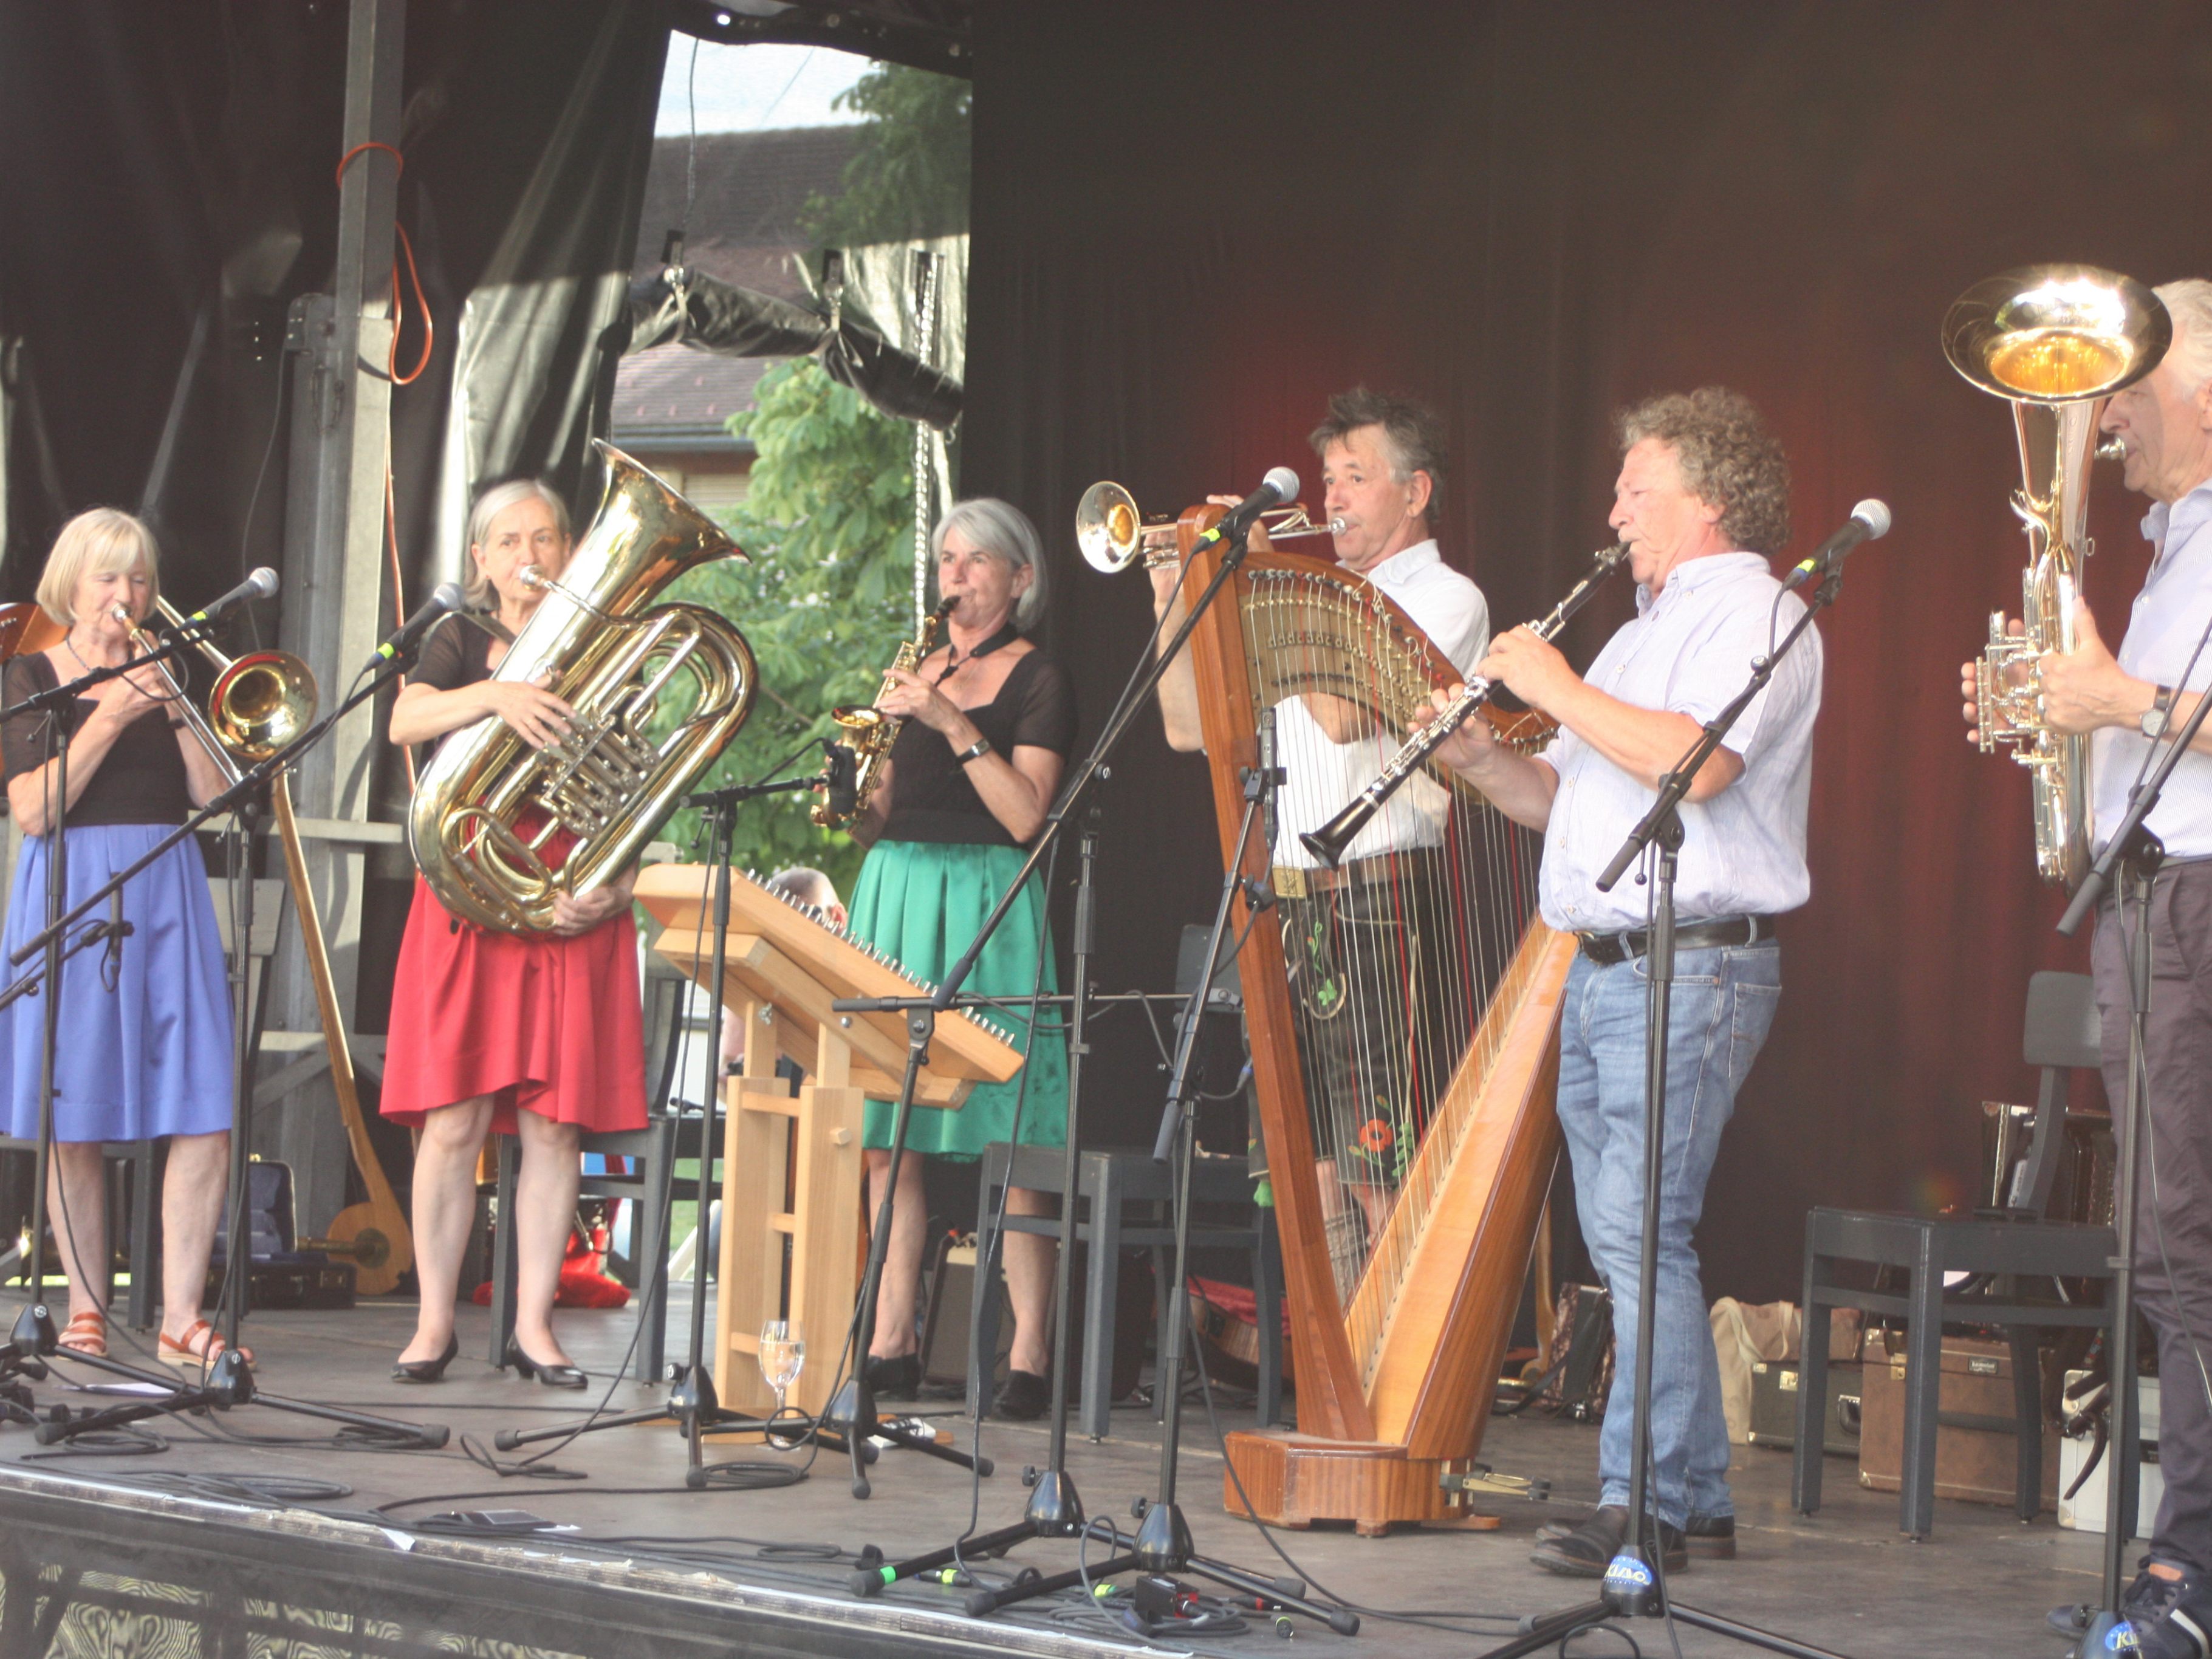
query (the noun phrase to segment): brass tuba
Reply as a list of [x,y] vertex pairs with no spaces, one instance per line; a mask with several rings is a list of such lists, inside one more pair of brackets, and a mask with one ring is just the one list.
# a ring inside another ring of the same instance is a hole
[[2094,550],[2085,533],[2092,458],[2110,453],[2097,445],[2098,423],[2107,398],[2154,370],[2171,342],[2171,317],[2154,293],[2131,279],[2094,266],[2056,264],[2012,269],[1976,283],[1952,306],[1942,324],[1942,345],[1948,361],[1966,380],[2013,404],[2025,483],[2012,500],[2029,540],[2029,561],[2023,576],[2022,636],[2009,636],[2002,611],[1992,614],[1989,642],[1976,672],[1979,748],[1990,753],[1999,743],[2015,744],[2014,759],[2031,769],[2039,872],[2046,881],[2077,887],[2089,864],[2092,793],[2088,739],[2053,732],[2044,723],[2037,659],[2045,652],[2069,652],[2077,645],[2074,613],[2083,559]]
[[[542,683],[574,708],[571,731],[556,744],[534,750],[500,719],[487,718],[447,738],[420,778],[410,811],[409,840],[417,864],[441,903],[455,916],[499,932],[548,931],[557,892],[580,895],[607,882],[633,862],[661,822],[747,718],[757,687],[755,661],[744,638],[720,616],[692,604],[649,605],[660,588],[697,563],[743,554],[726,534],[656,476],[611,446],[595,440],[609,470],[600,509],[558,579],[537,578],[547,592],[492,678]],[[672,732],[656,744],[647,728],[679,675],[688,679],[690,699]]]

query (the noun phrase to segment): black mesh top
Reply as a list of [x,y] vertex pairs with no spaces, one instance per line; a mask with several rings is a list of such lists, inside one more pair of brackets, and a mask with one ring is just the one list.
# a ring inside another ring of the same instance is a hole
[[[451,615],[433,628],[421,647],[416,665],[407,672],[407,683],[440,691],[453,690],[491,678],[489,653],[492,640],[490,633],[456,615]],[[442,738],[434,738],[419,746],[421,764],[434,755]]]
[[[983,804],[947,739],[920,721],[908,719],[902,728],[890,752],[894,766],[892,806],[881,840],[1012,846],[1018,844]],[[1009,757],[1016,746],[1042,747],[1066,757],[1073,747],[1077,723],[1073,684],[1061,664],[1040,648],[1018,658],[998,694],[989,703],[963,711],[998,754]]]
[[[186,771],[177,736],[170,728],[167,708],[157,705],[125,727],[64,819],[65,828],[118,824],[180,824],[191,811]],[[43,766],[47,757],[45,712],[30,710],[0,723],[0,768],[8,783]],[[9,706],[61,683],[45,652],[33,652],[9,659],[0,680],[0,695]],[[79,696],[69,712],[65,729],[73,738],[97,706],[96,698]]]

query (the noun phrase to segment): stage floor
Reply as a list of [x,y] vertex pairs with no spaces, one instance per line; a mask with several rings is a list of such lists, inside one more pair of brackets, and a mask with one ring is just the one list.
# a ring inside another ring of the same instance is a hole
[[[842,1461],[823,1455],[799,1485],[766,1492],[686,1492],[683,1443],[667,1425],[625,1427],[576,1439],[544,1461],[588,1479],[501,1478],[467,1459],[459,1442],[563,1420],[600,1400],[631,1335],[627,1313],[562,1313],[560,1326],[576,1360],[600,1372],[588,1395],[553,1394],[484,1364],[485,1315],[463,1311],[462,1357],[434,1389],[392,1384],[387,1370],[412,1321],[409,1305],[386,1302],[342,1312],[258,1314],[247,1334],[269,1392],[452,1427],[454,1444],[437,1454],[334,1448],[317,1421],[252,1407],[159,1426],[167,1450],[41,1452],[27,1427],[0,1427],[0,1639],[7,1654],[249,1650],[239,1638],[177,1649],[141,1646],[131,1620],[246,1621],[258,1651],[280,1655],[422,1652],[437,1644],[465,1652],[871,1654],[1150,1651],[1089,1606],[1043,1603],[982,1623],[964,1619],[959,1591],[923,1583],[866,1601],[846,1592],[853,1551],[872,1542],[894,1559],[949,1542],[969,1522],[970,1478],[957,1468],[904,1452],[884,1455],[868,1503],[849,1497]],[[2095,1595],[2099,1540],[1993,1508],[1942,1501],[1931,1541],[1914,1546],[1898,1534],[1896,1498],[1862,1490],[1849,1463],[1830,1460],[1824,1510],[1810,1520],[1790,1512],[1788,1455],[1748,1447],[1737,1452],[1740,1558],[1674,1576],[1680,1601],[1852,1656],[2060,1652],[2042,1620],[2048,1606]],[[1493,1419],[1482,1456],[1501,1472],[1550,1480],[1551,1500],[1497,1499],[1498,1532],[1407,1532],[1375,1540],[1331,1529],[1278,1535],[1316,1583],[1372,1608],[1449,1615],[1458,1631],[1369,1620],[1349,1640],[1299,1620],[1295,1646],[1312,1657],[1386,1650],[1401,1659],[1478,1652],[1511,1632],[1510,1619],[1585,1601],[1595,1585],[1544,1574],[1527,1560],[1531,1533],[1546,1519],[1579,1516],[1595,1495],[1595,1430],[1546,1419]],[[1107,1441],[1073,1440],[1069,1470],[1091,1512],[1129,1525],[1130,1499],[1155,1490],[1160,1429],[1143,1408],[1122,1408]],[[1286,1571],[1254,1526],[1230,1519],[1219,1503],[1221,1458],[1201,1408],[1184,1420],[1181,1496],[1200,1549],[1269,1576]],[[980,1531],[1019,1518],[1023,1468],[1045,1457],[1045,1426],[990,1422],[982,1440],[999,1472],[981,1483]],[[436,1511],[521,1509],[577,1528],[574,1534],[490,1541],[410,1529]],[[208,1476],[343,1483],[349,1494],[307,1492],[298,1508],[249,1500]],[[1073,1544],[1030,1543],[984,1572],[1073,1568]],[[1167,1645],[1178,1650],[1265,1653],[1278,1639],[1258,1619],[1249,1634]],[[637,1409],[661,1392],[627,1382],[612,1386],[608,1410]],[[1684,1626],[1685,1656],[1749,1650]],[[1671,1650],[1655,1620],[1632,1629],[1645,1655]],[[38,1401],[105,1402],[44,1383]],[[957,1401],[921,1405],[961,1431]],[[718,1443],[716,1458],[762,1456],[758,1449]],[[690,1551],[683,1561],[641,1555],[647,1537],[654,1551]],[[673,1348],[686,1328],[680,1300],[670,1321]],[[1577,1652],[1626,1652],[1593,1636]],[[1249,1409],[1229,1409],[1226,1426],[1249,1424]]]

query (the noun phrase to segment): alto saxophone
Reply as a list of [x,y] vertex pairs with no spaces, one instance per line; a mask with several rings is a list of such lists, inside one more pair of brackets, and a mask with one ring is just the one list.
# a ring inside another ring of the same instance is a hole
[[[873,705],[835,708],[831,717],[846,732],[832,745],[850,756],[854,781],[854,805],[850,813],[833,811],[827,793],[810,809],[811,821],[823,828],[847,829],[866,815],[873,793],[881,782],[882,769],[903,723],[902,717],[887,715]],[[878,694],[878,703],[895,687],[895,673],[909,672],[934,650],[942,624],[957,603],[957,599],[947,599],[923,622],[918,639],[902,644]],[[822,775],[825,784],[841,765],[838,757],[826,760]]]

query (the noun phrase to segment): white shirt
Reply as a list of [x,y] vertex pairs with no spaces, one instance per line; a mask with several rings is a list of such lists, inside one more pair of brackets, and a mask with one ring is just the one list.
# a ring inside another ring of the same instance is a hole
[[[1733,785],[1704,802],[1680,808],[1684,833],[1675,890],[1676,915],[1682,923],[1747,914],[1774,915],[1799,907],[1810,895],[1805,849],[1813,728],[1820,704],[1823,655],[1817,628],[1791,650],[1723,741],[1745,765]],[[1697,557],[1672,570],[1656,599],[1638,589],[1638,615],[1613,635],[1584,677],[1589,684],[1633,707],[1683,713],[1704,725],[1746,686],[1754,661],[1793,626],[1805,609],[1794,595],[1784,596],[1763,555],[1738,551]],[[1564,727],[1540,757],[1559,774],[1540,876],[1540,914],[1554,929],[1609,933],[1644,928],[1649,894],[1633,865],[1607,894],[1594,884],[1657,794]]]
[[[1287,777],[1278,796],[1273,860],[1279,865],[1315,868],[1318,863],[1297,838],[1325,823],[1370,784],[1403,741],[1403,733],[1383,732],[1342,744],[1333,742],[1301,700],[1292,698],[1275,706],[1276,753]],[[1475,583],[1443,562],[1434,539],[1410,545],[1365,573],[1365,580],[1398,605],[1464,676],[1486,654],[1489,635],[1486,601]],[[1345,851],[1346,860],[1441,844],[1450,800],[1445,789],[1425,775],[1416,775],[1402,786]]]
[[[2116,657],[2128,675],[2156,685],[2182,685],[2182,675],[2212,618],[2212,482],[2207,482],[2172,505],[2154,503],[2142,522],[2142,533],[2158,550]],[[2181,757],[2148,822],[2169,854],[2186,858],[2212,854],[2212,756],[2193,751]],[[2118,827],[2151,744],[2135,727],[2102,727],[2092,734],[2093,838],[2100,851]],[[2185,689],[2202,692],[2212,687],[2212,647],[2189,671]]]

